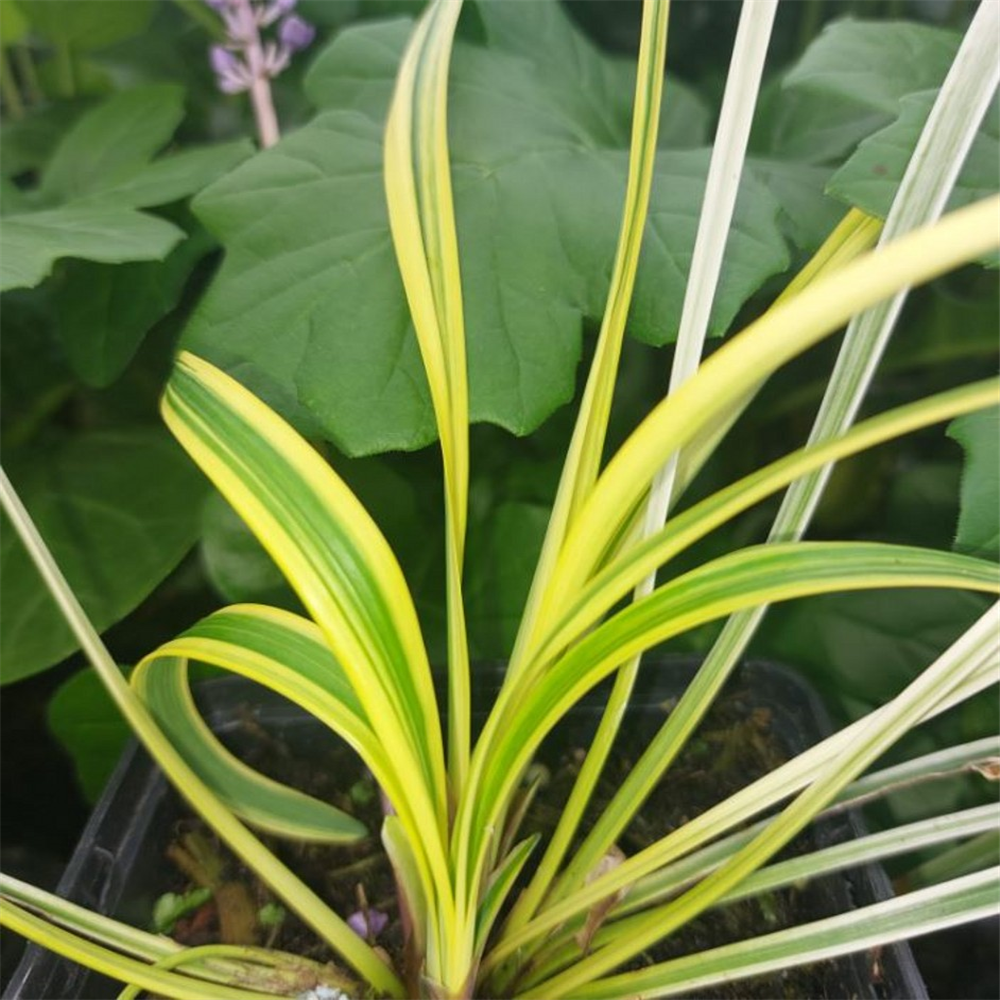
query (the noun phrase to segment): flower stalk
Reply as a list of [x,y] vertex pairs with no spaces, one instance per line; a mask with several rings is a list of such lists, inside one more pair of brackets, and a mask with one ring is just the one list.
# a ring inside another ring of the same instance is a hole
[[[308,46],[315,36],[315,28],[293,12],[297,0],[272,0],[264,4],[253,0],[204,0],[222,18],[226,34],[225,42],[210,47],[209,60],[220,90],[226,94],[249,93],[262,148],[268,148],[278,143],[280,132],[269,82],[288,67],[294,53]],[[260,32],[276,25],[276,38],[264,41]]]

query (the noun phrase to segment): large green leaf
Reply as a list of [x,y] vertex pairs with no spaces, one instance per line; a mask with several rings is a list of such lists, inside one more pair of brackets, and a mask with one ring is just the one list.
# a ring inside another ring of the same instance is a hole
[[1000,409],[995,408],[959,418],[950,425],[948,434],[961,444],[967,455],[961,490],[961,509],[955,543],[956,548],[987,558],[1000,559],[1000,451],[997,446],[1000,439]]
[[[835,163],[851,152],[859,141],[887,122],[891,116],[849,100],[831,100],[828,94],[786,85],[786,80],[795,81],[795,68],[786,76],[763,88],[756,113],[750,148],[759,153],[769,155],[781,161],[817,165]],[[813,49],[808,49],[802,61],[808,64]]]
[[[185,345],[225,366],[305,429],[322,433],[351,454],[422,445],[435,435],[426,384],[389,243],[381,173],[382,122],[409,24],[393,22],[346,29],[317,61],[306,84],[311,97],[324,111],[314,121],[200,195],[195,210],[228,250],[225,264],[186,332]],[[456,42],[450,84],[450,142],[468,336],[471,417],[526,434],[573,394],[583,318],[598,318],[603,308],[625,189],[631,79],[579,36],[551,0],[480,6],[485,45]],[[629,326],[634,336],[658,344],[675,337],[708,160],[707,149],[662,153],[654,181],[649,222]],[[766,189],[750,177],[741,196],[711,331],[721,334],[747,296],[788,261],[776,223],[779,206]],[[531,24],[545,24],[547,45],[533,39]]]
[[254,148],[250,140],[238,140],[233,142],[190,148],[167,155],[151,163],[138,164],[132,169],[95,177],[87,192],[85,200],[87,204],[102,203],[119,207],[144,207],[162,205],[184,198],[200,190],[253,154]]
[[79,103],[66,101],[38,109],[33,109],[32,114],[18,121],[6,120],[0,127],[0,171],[6,177],[13,177],[24,172],[40,170],[48,160],[69,128],[85,108]]
[[57,259],[65,257],[76,257],[107,263],[117,263],[140,260],[162,260],[184,236],[183,230],[165,220],[134,210],[69,205],[51,210],[5,217],[0,231],[0,291],[18,287],[34,287],[48,275]]
[[997,331],[1000,326],[1000,301],[994,293],[996,277],[991,271],[967,271],[952,281],[944,281],[913,292],[915,300],[906,317],[906,335],[890,343],[883,364],[884,370],[896,372],[909,369],[947,371],[946,365],[955,361],[970,360],[989,364],[997,355]]
[[884,218],[924,119],[916,123],[905,158],[891,167],[868,160],[853,176],[863,182],[874,181],[884,189],[877,209],[869,202],[845,194],[837,186],[823,194],[832,168],[853,152],[858,143],[891,123],[911,94],[941,85],[960,40],[954,33],[914,24],[843,20],[831,24],[784,76],[764,89],[751,143],[756,157],[750,165],[782,203],[788,236],[805,250],[814,250],[839,218],[836,196]]
[[[35,286],[48,275],[57,259],[69,257],[110,264],[162,260],[185,233],[164,220],[133,209],[162,205],[187,197],[229,170],[253,152],[246,141],[188,150],[151,163],[154,154],[167,143],[183,116],[183,89],[174,85],[156,84],[123,91],[83,114],[53,147],[52,128],[24,132],[27,149],[4,163],[5,171],[15,172],[47,162],[38,189],[20,192],[12,210],[8,203],[0,235],[3,250],[0,289]],[[195,259],[194,247],[177,256],[165,269],[146,268],[118,277],[96,278],[101,306],[114,294],[117,316],[95,327],[94,315],[69,323],[70,356],[90,382],[101,385],[113,378],[158,314],[178,297],[178,262],[188,269]],[[82,355],[109,341],[126,342],[128,350],[111,351],[115,358],[96,356],[81,361]],[[71,291],[67,310],[75,313],[81,297]],[[131,331],[108,330],[117,323]],[[82,279],[88,295],[91,290],[86,276]],[[83,328],[80,344],[73,333]]]
[[[4,454],[5,466],[74,590],[98,629],[105,629],[131,611],[178,562],[197,538],[199,502],[205,491],[204,480],[166,433],[156,428],[89,434],[48,451],[34,444],[30,452]],[[15,533],[6,524],[0,547],[0,679],[6,683],[36,673],[72,652],[77,645]]]
[[817,597],[773,609],[761,630],[758,648],[806,673],[832,704],[848,717],[855,718],[890,699],[925,667],[939,650],[955,640],[983,612],[986,601],[979,595],[959,591],[941,592],[911,590],[892,593],[892,600],[872,601],[870,595],[849,593]]
[[161,262],[132,262],[110,265],[80,260],[67,261],[60,276],[54,296],[56,320],[55,329],[64,346],[67,358],[75,372],[87,384],[98,387],[107,386],[120,376],[152,326],[175,307],[194,266],[213,243],[203,231],[197,231],[192,237],[183,241]]
[[510,502],[500,504],[489,512],[489,516],[470,525],[468,564],[465,587],[470,635],[478,655],[487,659],[499,659],[509,655],[515,639],[550,514],[550,508],[539,504]]
[[785,79],[785,85],[830,98],[834,97],[854,103],[871,112],[880,112],[891,117],[897,113],[900,99],[909,93],[941,85],[960,43],[960,36],[953,32],[914,23],[862,21],[845,19],[829,25]]
[[[937,91],[925,91],[906,96],[900,102],[899,116],[896,120],[861,143],[857,150],[834,175],[829,184],[830,193],[872,215],[885,218],[900,182],[937,95]],[[1000,164],[1000,100],[995,99],[971,147],[949,202],[949,208],[953,209],[988,196],[997,190]]]
[[16,6],[35,30],[39,32],[49,41],[77,50],[97,50],[137,34],[146,26],[154,10],[154,3],[149,0],[130,0],[126,3],[119,0],[88,0],[84,3],[74,0],[46,0],[40,3],[35,0],[16,0]]
[[75,674],[61,685],[49,703],[47,710],[47,725],[72,759],[77,779],[87,800],[94,803],[100,795],[115,765],[131,735],[128,725],[112,701],[100,679],[91,667]]
[[824,191],[830,176],[830,167],[758,156],[747,158],[746,168],[764,184],[781,205],[780,225],[791,241],[805,252],[814,252],[834,230],[844,215],[842,206]]
[[183,117],[183,89],[175,85],[159,84],[127,90],[115,95],[81,117],[60,142],[42,177],[39,194],[47,201],[66,201],[89,193],[97,186],[106,186],[150,161],[156,152],[166,144]]
[[213,493],[205,504],[202,524],[201,543],[201,556],[204,568],[211,582],[224,598],[234,602],[251,601],[295,610],[301,606],[279,569],[250,530],[226,501],[217,493]]

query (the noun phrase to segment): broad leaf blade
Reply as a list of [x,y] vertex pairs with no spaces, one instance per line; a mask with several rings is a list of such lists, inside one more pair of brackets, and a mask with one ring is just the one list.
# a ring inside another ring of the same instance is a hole
[[1000,456],[997,445],[1000,440],[1000,407],[959,418],[949,428],[949,435],[959,442],[965,451],[966,461],[961,490],[961,510],[955,544],[959,550],[996,560],[1000,557],[1000,527],[997,522],[1000,508]]
[[[176,565],[198,536],[198,504],[206,488],[195,470],[162,430],[142,430],[94,433],[49,452],[35,449],[30,455],[13,452],[4,456],[12,474],[80,599],[98,629],[105,629],[136,607]],[[78,647],[14,533],[5,525],[0,553],[3,581],[0,591],[3,682],[32,675],[71,653]]]
[[845,19],[829,25],[785,79],[785,86],[832,98],[853,102],[865,109],[892,117],[897,113],[899,100],[909,93],[940,85],[949,69],[960,42],[960,36],[953,32],[914,23],[859,21]]
[[[381,128],[407,31],[404,23],[350,27],[320,55],[310,75],[310,88],[325,110],[316,119],[203,193],[195,209],[226,247],[227,259],[185,333],[187,347],[234,372],[304,429],[315,430],[353,454],[425,445],[436,436],[427,387],[391,250],[381,179]],[[583,74],[603,76],[606,58],[584,42],[585,63],[551,66],[499,46],[495,32],[486,47],[458,41],[453,57],[449,106],[450,142],[467,327],[471,420],[489,421],[523,435],[574,395],[584,317],[598,320],[604,307],[625,185],[632,80],[619,73],[602,115],[573,95]],[[630,320],[630,334],[652,343],[669,342],[675,333],[708,160],[706,149],[664,152],[658,160],[647,235]],[[742,185],[726,273],[711,327],[716,336],[728,326],[745,299],[768,277],[787,265],[787,252],[775,222],[781,208],[764,185],[751,178]],[[565,23],[559,4],[535,0],[514,6],[488,5],[492,26],[504,20],[513,32],[536,4]],[[621,138],[608,146],[609,130]]]
[[131,735],[129,728],[92,669],[86,669],[74,675],[60,686],[49,702],[46,713],[49,729],[71,758],[77,780],[88,803],[96,803]]
[[60,43],[76,51],[89,51],[101,49],[137,34],[143,30],[154,13],[155,5],[149,0],[132,0],[128,3],[122,3],[118,0],[89,0],[85,3],[79,3],[75,0],[47,0],[43,3],[35,3],[30,0],[17,0],[17,8],[37,30],[51,42]]
[[107,186],[148,163],[156,152],[166,144],[183,117],[183,89],[173,84],[155,84],[123,91],[82,116],[60,142],[43,174],[40,191],[45,200],[68,201]]
[[[182,354],[168,385],[162,408],[169,426],[264,544],[323,631],[330,648],[344,668],[371,724],[400,773],[406,775],[404,790],[420,823],[426,824],[425,844],[432,856],[444,848],[433,832],[442,830],[445,806],[441,734],[429,669],[411,599],[398,565],[374,523],[336,474],[290,427],[236,382],[199,359]],[[443,854],[437,853],[438,878],[443,878]]]
[[115,381],[123,372],[153,326],[176,307],[193,268],[211,247],[211,241],[201,229],[184,240],[162,261],[110,265],[70,260],[63,268],[54,288],[55,328],[74,372],[89,385],[103,388]]
[[69,205],[60,208],[5,217],[0,228],[0,247],[3,251],[0,269],[0,291],[21,287],[35,287],[48,275],[58,258],[71,257],[108,263],[120,263],[139,260],[162,260],[185,235],[181,229],[163,219],[128,209]]
[[[885,218],[937,95],[937,90],[911,94],[901,100],[899,117],[891,124],[867,138],[830,180],[828,191],[842,200],[880,218]],[[1000,163],[1000,100],[995,98],[970,149],[949,201],[949,207],[953,208],[972,203],[997,191],[997,174]]]
[[140,164],[133,169],[95,178],[82,201],[87,204],[106,203],[121,207],[141,208],[167,204],[190,196],[223,176],[253,154],[254,148],[249,139],[200,147],[190,147],[147,164]]

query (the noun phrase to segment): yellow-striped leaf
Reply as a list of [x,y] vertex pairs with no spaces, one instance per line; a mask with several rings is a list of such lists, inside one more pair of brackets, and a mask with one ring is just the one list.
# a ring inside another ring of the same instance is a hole
[[411,36],[398,74],[385,132],[385,185],[393,242],[428,381],[441,444],[445,475],[449,673],[449,761],[455,794],[465,783],[471,738],[468,650],[461,587],[467,515],[468,485],[468,386],[461,282],[447,139],[447,79],[454,31],[462,7],[461,0],[433,0]]
[[442,737],[430,672],[413,603],[396,559],[367,512],[325,461],[284,421],[237,382],[204,361],[185,353],[179,357],[162,402],[163,414],[172,431],[258,537],[301,598],[347,676],[383,751],[398,775],[399,810],[420,830],[420,841],[437,884],[445,890],[449,882],[444,845],[447,808]]

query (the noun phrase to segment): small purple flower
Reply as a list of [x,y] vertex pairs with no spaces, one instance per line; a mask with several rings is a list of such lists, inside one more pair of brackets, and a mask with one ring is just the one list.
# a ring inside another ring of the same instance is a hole
[[262,146],[266,148],[275,144],[280,137],[268,81],[276,77],[288,67],[294,53],[308,46],[314,39],[316,32],[313,26],[293,13],[298,0],[203,0],[220,17],[225,34],[224,43],[210,47],[209,59],[219,88],[223,93],[234,94],[249,90]]
[[225,93],[234,94],[248,89],[250,82],[249,74],[244,63],[225,47],[220,45],[212,45],[210,49],[209,62],[216,76],[219,88]]
[[369,941],[373,941],[385,930],[389,919],[386,913],[373,909],[355,911],[347,919],[348,925],[361,937]]
[[262,64],[265,74],[271,78],[278,76],[290,64],[291,54],[287,48],[278,45],[272,41],[268,41],[262,47]]
[[309,46],[315,37],[315,28],[310,24],[298,16],[293,14],[283,19],[278,27],[278,41],[290,54]]
[[231,51],[221,45],[212,45],[210,48],[210,64],[213,71],[218,75],[237,72],[240,66],[239,61]]

